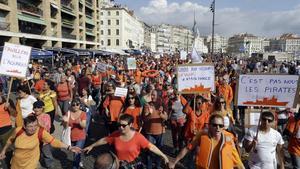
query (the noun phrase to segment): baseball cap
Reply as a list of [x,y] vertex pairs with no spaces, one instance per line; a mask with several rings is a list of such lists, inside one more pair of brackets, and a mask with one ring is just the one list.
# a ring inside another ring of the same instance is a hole
[[33,108],[42,108],[46,105],[42,102],[44,101],[37,101],[33,103]]

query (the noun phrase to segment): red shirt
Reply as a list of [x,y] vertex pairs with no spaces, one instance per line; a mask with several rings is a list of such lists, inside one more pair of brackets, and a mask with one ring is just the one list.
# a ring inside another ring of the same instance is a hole
[[119,160],[123,160],[128,162],[132,162],[133,161],[139,156],[141,149],[149,148],[150,147],[150,143],[143,135],[138,132],[135,132],[134,136],[128,141],[124,141],[120,139],[121,132],[120,131],[116,131],[107,137],[106,138],[106,142],[107,140],[108,144],[114,145],[114,146],[116,153],[117,156]]
[[85,129],[81,127],[79,123],[79,119],[82,120],[80,121],[86,120],[86,113],[84,112],[82,112],[79,118],[76,119],[75,120],[70,117],[69,120],[69,125],[71,128],[71,141],[73,141],[84,140],[86,136],[85,131]]

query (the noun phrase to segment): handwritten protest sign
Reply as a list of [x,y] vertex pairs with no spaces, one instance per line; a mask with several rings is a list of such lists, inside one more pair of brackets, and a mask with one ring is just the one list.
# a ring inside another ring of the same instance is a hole
[[125,88],[116,87],[116,89],[114,95],[114,96],[119,97],[126,97],[127,95],[128,90],[129,89]]
[[1,74],[13,77],[25,78],[28,67],[29,61],[31,54],[31,47],[20,45],[8,43],[5,43],[3,50],[1,61],[0,70],[0,74]]
[[101,72],[105,72],[107,69],[107,65],[103,63],[97,63],[96,67],[96,71],[97,70]]
[[177,71],[178,83],[178,91],[181,93],[205,93],[216,90],[215,89],[215,74],[214,67],[213,65],[197,64],[192,64],[188,65],[178,65]]
[[127,58],[127,65],[129,70],[132,69],[136,69],[136,59],[134,58]]
[[242,106],[254,106],[277,107],[288,107],[290,108],[295,107],[295,100],[298,95],[296,94],[298,89],[298,82],[299,76],[295,75],[256,75],[240,75],[239,79],[237,97],[237,105]]

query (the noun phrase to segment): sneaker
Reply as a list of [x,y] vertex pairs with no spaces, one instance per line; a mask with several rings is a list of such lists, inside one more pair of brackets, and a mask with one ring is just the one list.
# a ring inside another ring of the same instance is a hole
[[80,168],[83,168],[84,166],[82,162],[79,163]]

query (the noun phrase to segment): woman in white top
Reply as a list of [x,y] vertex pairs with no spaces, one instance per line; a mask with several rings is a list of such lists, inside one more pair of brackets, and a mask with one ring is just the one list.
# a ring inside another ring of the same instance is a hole
[[87,116],[86,123],[86,131],[87,133],[90,122],[92,114],[92,109],[93,111],[92,107],[95,106],[95,101],[93,100],[91,94],[90,96],[90,92],[89,89],[85,88],[83,88],[82,91],[82,96],[80,98],[81,103],[84,105],[85,109],[82,111],[85,111]]
[[23,126],[23,119],[27,117],[27,116],[33,112],[33,103],[37,101],[37,100],[34,96],[30,95],[30,90],[27,85],[22,85],[18,87],[19,100],[18,98],[16,106],[17,115],[16,120],[16,127]]

